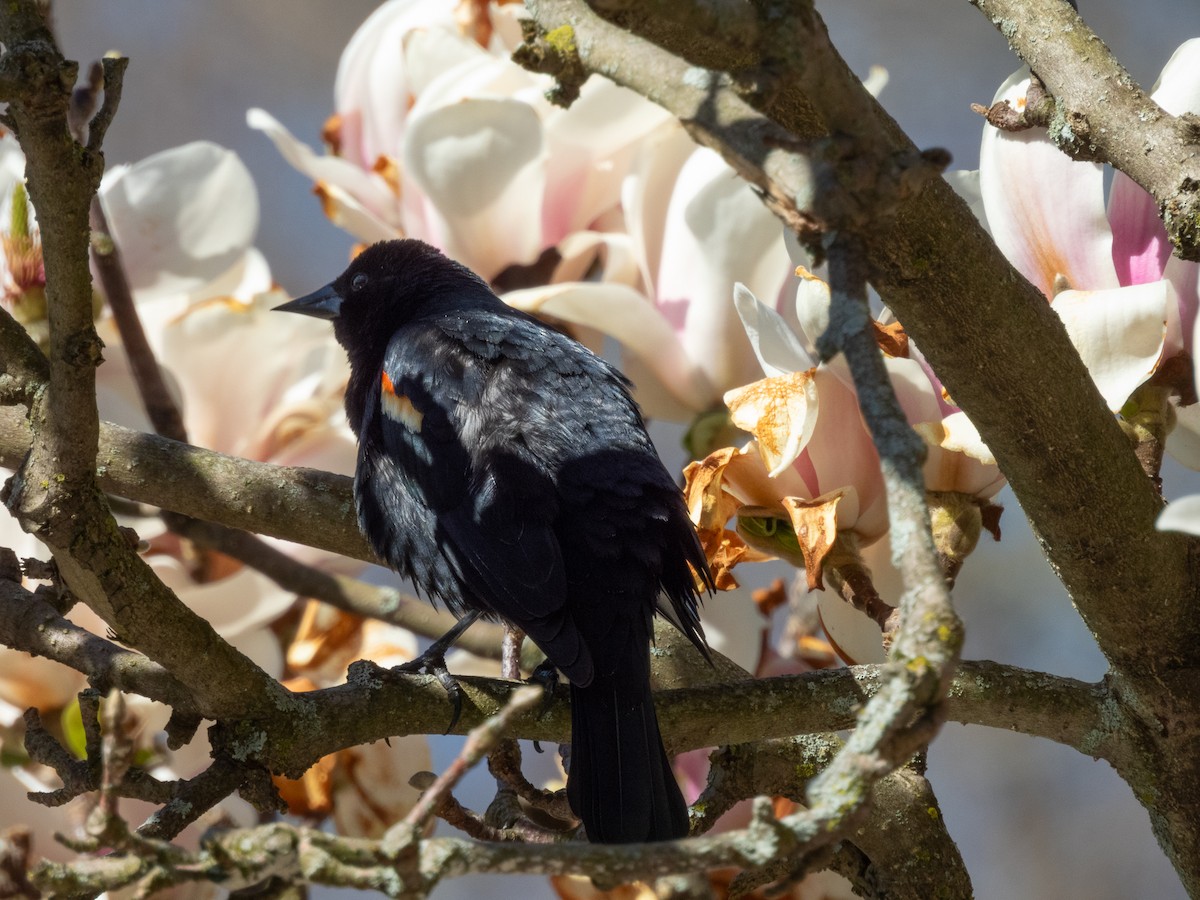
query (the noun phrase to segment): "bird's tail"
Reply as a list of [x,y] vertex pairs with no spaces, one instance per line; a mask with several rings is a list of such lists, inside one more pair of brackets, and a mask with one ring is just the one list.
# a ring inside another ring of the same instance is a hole
[[630,679],[597,677],[588,687],[571,686],[572,716],[572,739],[567,791],[570,806],[583,822],[590,842],[623,843],[669,840],[688,835],[688,812],[661,740],[648,678]]

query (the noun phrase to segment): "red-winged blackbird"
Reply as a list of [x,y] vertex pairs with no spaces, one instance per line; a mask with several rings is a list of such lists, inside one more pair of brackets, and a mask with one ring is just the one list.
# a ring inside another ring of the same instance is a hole
[[671,839],[687,835],[688,815],[661,741],[648,681],[652,620],[660,595],[670,601],[674,620],[703,651],[693,568],[712,590],[708,567],[678,488],[656,454],[626,380],[616,369],[571,339],[503,303],[480,277],[421,241],[401,239],[369,246],[332,284],[278,308],[331,320],[351,364],[345,407],[360,444],[354,486],[360,525],[378,556],[460,617],[477,611],[522,629],[571,682],[572,742],[566,795],[592,841],[617,843]]

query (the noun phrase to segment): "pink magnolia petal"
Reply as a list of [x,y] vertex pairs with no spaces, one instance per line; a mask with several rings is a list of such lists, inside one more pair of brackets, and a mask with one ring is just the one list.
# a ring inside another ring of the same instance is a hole
[[361,168],[369,170],[381,155],[396,156],[401,143],[405,118],[414,91],[409,70],[410,62],[405,51],[405,38],[415,30],[432,29],[460,41],[456,31],[453,6],[440,0],[391,0],[374,11],[356,31],[342,53],[335,81],[335,107],[341,119],[340,143],[342,155]]
[[852,518],[843,519],[843,509],[839,508],[839,529],[852,528],[866,543],[876,540],[887,531],[886,503],[878,455],[859,411],[856,395],[830,370],[821,366],[816,372],[815,382],[819,393],[819,411],[815,429],[800,462],[807,458],[816,481],[815,489],[820,495],[844,488],[853,488],[857,496],[858,514]]
[[1118,412],[1134,390],[1152,375],[1162,355],[1170,312],[1168,306],[1177,303],[1170,282],[1159,281],[1154,283],[1102,291],[1064,291],[1053,300],[1052,307],[1060,316],[1075,347],[1110,409]]
[[[1122,284],[1138,284],[1157,280],[1163,277],[1172,249],[1158,213],[1157,207],[1150,195],[1123,173],[1118,171],[1114,176],[1108,211],[1114,234],[1114,261]],[[1170,114],[1179,115],[1189,112],[1200,112],[1200,39],[1191,39],[1177,49],[1163,70],[1151,97]]]
[[713,150],[698,148],[683,166],[667,213],[661,264],[655,284],[656,303],[674,322],[689,356],[702,366],[714,384],[723,389],[745,384],[757,377],[759,366],[729,298],[734,282],[742,281],[756,296],[775,297],[787,276],[789,262],[779,221],[765,208],[756,194]]
[[1109,217],[1112,224],[1113,244],[1113,260],[1119,282],[1123,285],[1134,285],[1156,281],[1162,278],[1172,248],[1152,197],[1124,173],[1117,170],[1114,174],[1109,203]]
[[789,496],[810,499],[814,496],[795,467],[787,470],[772,478],[768,474],[754,443],[750,442],[736,451],[722,474],[721,486],[744,505],[753,507],[776,508],[782,517],[782,499]]
[[309,146],[298,140],[278,121],[262,109],[252,108],[247,113],[247,125],[265,134],[288,163],[315,181],[326,204],[326,212],[334,222],[365,243],[397,237],[401,225],[395,192],[384,178],[345,159],[317,154]]
[[1003,487],[1005,480],[990,451],[965,413],[959,412],[935,422],[918,423],[914,427],[918,434],[926,441],[929,451],[924,468],[926,490],[963,493],[982,499],[990,499]]
[[818,394],[813,375],[814,370],[804,370],[766,378],[727,392],[723,399],[730,412],[730,420],[739,428],[754,435],[757,447],[770,476],[775,477],[791,466],[811,438],[818,416]]
[[1166,112],[1177,116],[1188,112],[1200,113],[1200,38],[1192,38],[1178,47],[1163,69],[1152,91],[1152,97]]
[[879,625],[864,613],[860,612],[835,592],[826,590],[817,592],[817,608],[821,625],[840,656],[849,664],[872,664],[883,663],[887,657],[882,644],[882,634]]
[[[106,343],[103,362],[96,371],[96,395],[99,414],[106,421],[139,431],[153,431],[138,389],[132,374],[124,347],[100,332]],[[164,378],[175,397],[178,398],[177,386],[168,369],[164,371]]]
[[695,149],[695,144],[677,121],[669,121],[646,137],[622,188],[622,204],[627,228],[637,254],[645,287],[653,294],[662,260],[663,238],[668,209],[680,170]]
[[338,776],[335,782],[333,819],[337,834],[349,837],[381,838],[389,827],[402,820],[420,798],[422,791],[409,785],[409,781],[416,772],[432,770],[433,764],[428,739],[423,735],[409,735],[348,748],[340,753]]
[[[175,375],[182,397],[185,422],[193,443],[223,452],[253,456],[259,443],[258,431],[275,414],[282,396],[301,379],[321,366],[326,355],[338,352],[324,323],[302,317],[281,317],[270,310],[280,299],[277,295],[262,295],[249,305],[232,301],[214,301],[193,307],[150,338],[161,358]],[[330,400],[331,412],[337,401]]]
[[542,314],[597,329],[616,339],[643,367],[635,381],[639,400],[649,415],[676,418],[684,410],[683,420],[688,420],[697,412],[709,409],[720,399],[704,373],[687,355],[678,337],[662,314],[639,293],[626,285],[578,282],[523,290],[506,294],[503,299],[514,307],[533,314]]
[[543,223],[546,245],[554,245],[571,232],[591,227],[602,213],[619,205],[622,183],[630,170],[644,138],[670,118],[666,111],[638,95],[603,78],[592,78],[585,83],[577,100],[566,110],[556,111],[546,119],[547,177]]
[[1170,323],[1172,330],[1169,336],[1168,355],[1181,349],[1195,356],[1195,346],[1194,335],[1197,322],[1197,313],[1200,306],[1200,264],[1185,260],[1173,255],[1167,260],[1164,276],[1173,286],[1178,303],[1176,319]]
[[[841,650],[842,658],[849,664],[881,663],[886,659],[880,626],[864,613],[858,611],[831,590],[816,594],[819,615],[826,632]],[[902,576],[891,560],[891,540],[880,540],[861,550],[861,557],[871,574],[871,581],[879,595],[884,601],[894,606],[899,605],[904,588]]]
[[941,419],[941,412],[937,391],[931,382],[925,369],[916,359],[885,357],[885,365],[894,390],[908,422],[912,424]]
[[638,262],[628,235],[614,232],[578,231],[563,239],[556,248],[561,258],[552,278],[553,283],[574,282],[596,280],[606,283],[616,283],[636,287],[639,283]]
[[798,278],[795,300],[796,312],[802,338],[809,353],[815,359],[819,358],[815,346],[828,327],[831,301],[831,296],[828,284],[804,267],[798,267],[796,271]]
[[[1112,238],[1104,208],[1103,171],[1099,165],[1072,161],[1050,143],[1043,128],[1008,133],[985,124],[980,153],[980,190],[989,225],[996,243],[1013,265],[1048,297],[1053,297],[1058,276],[1065,277],[1070,288],[1095,290],[1118,286],[1112,259]],[[996,100],[1008,100],[1016,106],[1023,106],[1028,82],[1028,70],[1023,70],[1008,79],[996,94]]]
[[701,616],[709,646],[751,673],[757,671],[769,622],[759,611],[750,588],[743,586],[730,591],[724,591],[705,602],[701,610]]

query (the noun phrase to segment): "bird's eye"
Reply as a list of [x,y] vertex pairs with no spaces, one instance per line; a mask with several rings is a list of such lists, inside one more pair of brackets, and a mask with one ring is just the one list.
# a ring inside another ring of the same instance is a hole
[[352,280],[351,286],[353,290],[362,290],[367,284],[369,279],[365,273],[357,273]]

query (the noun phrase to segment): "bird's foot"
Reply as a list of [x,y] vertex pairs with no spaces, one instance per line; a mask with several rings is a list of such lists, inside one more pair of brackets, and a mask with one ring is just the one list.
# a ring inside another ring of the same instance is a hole
[[446,691],[452,705],[452,716],[445,733],[449,733],[459,721],[462,711],[464,693],[462,687],[448,669],[445,662],[445,655],[455,642],[480,616],[480,612],[470,612],[420,655],[411,661],[392,667],[391,672],[407,674],[428,674],[436,677]]
[[559,677],[557,667],[548,660],[543,660],[531,673],[527,680],[529,684],[541,687],[543,694],[541,706],[538,715],[543,716],[548,712],[553,702],[555,689]]
[[[527,680],[529,684],[541,687],[543,694],[538,715],[539,719],[548,712],[554,699],[555,688],[558,682],[558,669],[547,659],[540,663],[531,673]],[[533,746],[536,752],[541,753],[542,749],[539,742],[535,740]]]

